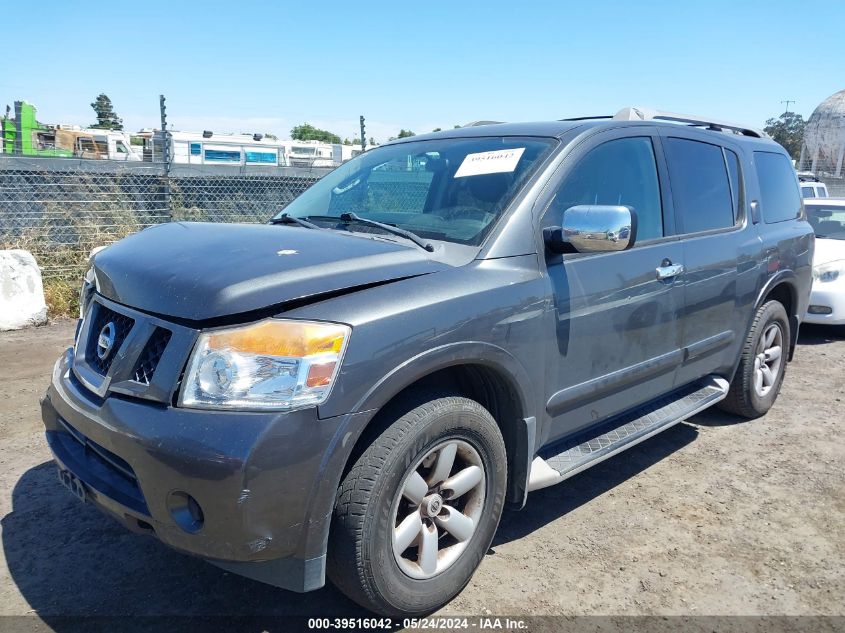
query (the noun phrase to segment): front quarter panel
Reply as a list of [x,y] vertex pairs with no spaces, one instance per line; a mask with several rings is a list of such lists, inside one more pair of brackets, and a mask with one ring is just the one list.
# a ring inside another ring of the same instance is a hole
[[303,307],[288,313],[290,317],[344,322],[352,326],[352,332],[338,380],[329,398],[319,411],[321,418],[379,408],[405,387],[436,370],[453,365],[472,362],[490,365],[508,377],[518,394],[525,415],[530,416],[540,394],[534,394],[532,385],[542,385],[543,359],[537,357],[542,321],[548,317],[547,292],[538,271],[536,254],[496,260],[478,261],[466,266],[378,287]]

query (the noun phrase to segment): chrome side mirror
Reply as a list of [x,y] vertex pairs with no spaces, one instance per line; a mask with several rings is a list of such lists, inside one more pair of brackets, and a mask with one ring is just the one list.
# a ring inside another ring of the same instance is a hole
[[630,207],[619,205],[577,205],[566,210],[563,215],[563,225],[559,227],[548,227],[544,229],[544,240],[550,251],[557,253],[576,251],[581,252],[599,252],[618,251],[630,249],[635,244],[637,229],[636,213]]

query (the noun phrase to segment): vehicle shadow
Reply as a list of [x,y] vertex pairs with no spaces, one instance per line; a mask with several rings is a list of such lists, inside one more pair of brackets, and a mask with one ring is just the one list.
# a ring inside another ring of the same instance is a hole
[[[49,627],[61,633],[96,630],[208,630],[218,625],[245,631],[277,631],[304,630],[307,617],[334,618],[368,617],[372,615],[344,597],[332,585],[305,595],[285,591],[220,570],[204,561],[171,550],[151,537],[131,533],[89,505],[82,505],[57,483],[54,462],[46,462],[27,471],[17,482],[12,493],[13,510],[0,521],[4,554],[11,577],[34,612]],[[532,493],[523,512],[507,512],[503,518],[492,547],[527,535],[606,492],[697,439],[696,427],[682,423],[555,487]]]
[[506,512],[502,517],[492,548],[523,537],[598,497],[694,441],[698,435],[697,429],[689,424],[681,423],[555,486],[530,493],[525,508],[518,512]]
[[[79,623],[79,616],[119,618],[111,624],[124,631],[131,622],[129,616],[157,629],[157,618],[168,616],[260,618],[254,625],[255,630],[291,630],[282,623],[268,628],[268,623],[281,623],[285,617],[365,617],[370,615],[330,586],[306,595],[288,592],[223,571],[201,560],[172,551],[151,537],[131,533],[89,505],[82,505],[59,485],[53,461],[27,470],[13,489],[13,510],[2,519],[2,544],[9,572],[21,593],[38,616],[57,631],[90,630],[92,622]],[[254,626],[244,626],[240,630],[251,630]]]
[[802,324],[799,331],[798,345],[813,345],[828,344],[833,342],[845,340],[845,326],[830,326],[810,324]]

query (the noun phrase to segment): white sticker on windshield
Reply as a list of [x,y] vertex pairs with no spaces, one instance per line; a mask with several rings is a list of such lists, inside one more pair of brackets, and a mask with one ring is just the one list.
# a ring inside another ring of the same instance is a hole
[[468,154],[459,167],[455,174],[454,178],[496,173],[509,173],[514,171],[523,153],[526,148],[512,148],[478,153]]

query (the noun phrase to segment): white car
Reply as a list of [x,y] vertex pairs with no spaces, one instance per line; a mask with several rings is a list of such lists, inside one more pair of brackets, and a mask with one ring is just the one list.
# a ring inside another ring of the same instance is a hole
[[802,198],[828,198],[828,192],[825,183],[821,182],[812,172],[797,172]]
[[808,222],[812,225],[816,236],[813,272],[813,287],[805,322],[818,324],[845,325],[845,198],[828,198],[824,199],[804,199]]

